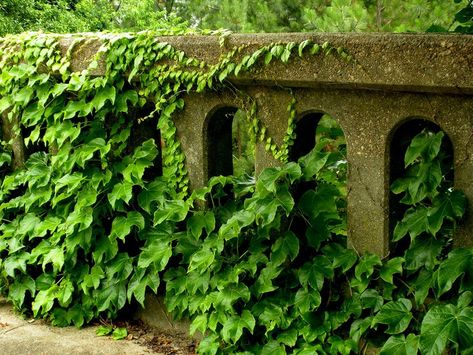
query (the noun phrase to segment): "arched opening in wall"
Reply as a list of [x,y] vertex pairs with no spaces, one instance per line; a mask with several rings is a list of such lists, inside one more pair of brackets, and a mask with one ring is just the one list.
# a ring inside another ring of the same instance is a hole
[[300,158],[309,154],[316,155],[325,162],[321,167],[319,177],[327,180],[336,179],[338,184],[346,184],[347,162],[346,156],[347,150],[345,136],[343,130],[337,120],[328,114],[321,112],[312,112],[302,116],[297,122],[295,129],[296,137],[294,142],[289,151],[289,161],[296,161]]
[[245,112],[235,107],[222,107],[215,110],[210,116],[207,123],[206,137],[207,141],[207,177],[222,175],[238,175],[236,176],[248,175],[252,176],[254,172],[254,153],[255,149],[253,141],[250,138],[248,132],[248,126]]
[[336,119],[328,114],[321,112],[312,112],[302,116],[297,122],[295,127],[296,137],[293,145],[290,150],[289,155],[290,160],[299,162],[301,166],[303,175],[301,182],[291,187],[292,196],[303,215],[296,215],[291,226],[292,231],[298,236],[304,236],[309,248],[319,249],[325,241],[332,239],[346,245],[347,225],[347,147],[343,130]]
[[307,154],[315,147],[316,141],[316,131],[318,124],[322,117],[324,113],[312,112],[302,116],[297,122],[295,129],[296,138],[292,146],[289,151],[289,161],[297,161],[301,157]]
[[[439,126],[432,122],[422,118],[411,118],[396,128],[390,140],[389,164],[390,180],[389,206],[390,210],[391,254],[397,254],[415,244],[428,240],[429,229],[428,225],[434,222],[432,216],[427,216],[433,212],[439,196],[452,190],[454,178],[453,161],[454,154],[452,142]],[[417,226],[406,223],[408,216],[415,217],[414,213],[418,214],[418,222]],[[445,219],[444,231],[439,230],[435,233],[451,233],[453,225],[449,226]],[[413,240],[408,235],[417,235]]]

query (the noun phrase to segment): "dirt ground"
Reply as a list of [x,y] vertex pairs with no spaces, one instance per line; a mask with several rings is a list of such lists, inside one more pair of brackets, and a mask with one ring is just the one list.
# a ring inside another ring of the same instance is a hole
[[80,329],[73,327],[60,328],[51,326],[43,320],[25,319],[20,315],[15,314],[11,304],[0,298],[0,355],[73,355],[77,354],[92,355],[124,354],[129,355],[150,354],[173,355],[195,355],[196,342],[177,330],[173,331],[161,331],[147,326],[140,321],[123,321],[115,323],[114,325],[127,328],[128,332],[127,338],[123,340],[114,340],[109,337],[100,337],[95,334],[98,324]]

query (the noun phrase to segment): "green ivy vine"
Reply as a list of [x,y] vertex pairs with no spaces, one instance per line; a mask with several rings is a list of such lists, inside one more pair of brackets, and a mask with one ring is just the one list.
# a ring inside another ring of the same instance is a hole
[[[192,319],[191,332],[202,332],[199,353],[349,354],[362,352],[369,346],[378,346],[383,354],[440,354],[446,349],[471,352],[473,321],[473,286],[470,279],[472,249],[451,249],[451,240],[456,223],[464,213],[465,197],[446,182],[447,168],[441,162],[442,134],[425,131],[416,137],[406,151],[405,174],[391,186],[394,193],[400,195],[406,211],[393,232],[393,255],[384,260],[373,254],[358,255],[346,246],[346,145],[339,128],[323,118],[315,149],[297,162],[288,162],[289,150],[294,141],[296,101],[292,98],[288,106],[288,127],[282,146],[277,146],[258,117],[257,105],[245,96],[250,135],[283,163],[280,168],[265,169],[253,185],[243,184],[234,176],[212,178],[206,187],[189,192],[187,170],[172,116],[184,107],[187,93],[227,88],[229,78],[276,60],[287,62],[295,55],[334,55],[349,62],[353,60],[343,49],[308,41],[270,44],[247,55],[247,46],[227,49],[216,65],[189,56],[165,42],[156,40],[156,32],[131,34],[73,35],[67,52],[61,46],[61,36],[30,33],[0,40],[0,111],[2,118],[0,209],[0,290],[18,309],[49,320],[56,325],[83,325],[99,317],[114,318],[128,303],[144,304],[145,293],[165,289],[165,301],[169,311]],[[95,39],[102,43],[87,69],[76,73],[71,65],[72,52]],[[221,35],[221,48],[226,48],[227,32]],[[138,128],[151,123],[151,132]],[[207,201],[209,207],[203,210],[201,201]],[[161,141],[155,141],[159,129]]]

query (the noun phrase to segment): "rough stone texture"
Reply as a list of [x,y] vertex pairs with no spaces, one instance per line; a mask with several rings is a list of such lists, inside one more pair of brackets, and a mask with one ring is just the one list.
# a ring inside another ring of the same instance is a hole
[[0,355],[62,355],[66,354],[89,355],[135,355],[150,354],[150,351],[145,347],[126,340],[116,341],[108,337],[97,337],[95,334],[96,327],[89,327],[79,330],[73,327],[60,328],[50,326],[40,320],[35,320],[29,321],[21,318],[13,313],[11,305],[0,298]]
[[[356,59],[357,64],[349,64],[332,56],[308,56],[296,59],[287,65],[273,61],[271,65],[233,79],[234,83],[248,85],[280,85],[290,87],[326,87],[366,89],[393,91],[407,91],[453,93],[464,94],[473,92],[473,74],[470,69],[473,63],[473,39],[470,35],[410,34],[383,34],[379,33],[361,34],[295,33],[291,34],[233,34],[227,38],[225,47],[220,48],[218,36],[201,36],[197,35],[169,37],[158,37],[157,40],[167,42],[184,51],[189,55],[210,62],[216,62],[221,54],[234,46],[247,45],[247,53],[268,44],[275,43],[299,42],[309,39],[316,43],[322,43],[327,41],[336,47],[343,47]],[[62,45],[65,53],[71,44],[76,43],[72,52],[72,69],[78,71],[85,69],[90,60],[98,49],[104,38],[116,37],[118,34],[84,34],[86,41],[77,43],[81,35],[63,35]],[[103,66],[99,66],[94,72],[99,75],[103,70]]]
[[177,321],[173,319],[171,314],[168,313],[165,306],[162,298],[151,294],[147,294],[145,299],[144,308],[137,312],[136,316],[147,324],[157,329],[162,330],[172,329],[174,331],[183,334],[188,334],[189,332],[190,321],[186,320]]
[[[473,202],[473,145],[473,71],[469,70],[473,62],[473,36],[463,35],[415,34],[339,34],[301,33],[297,34],[231,34],[221,48],[218,36],[198,36],[157,37],[157,41],[165,41],[188,54],[213,64],[226,51],[235,46],[246,45],[245,51],[250,52],[270,43],[300,42],[309,39],[316,43],[328,42],[337,47],[343,47],[357,62],[348,63],[334,56],[310,56],[298,57],[286,64],[274,61],[267,67],[260,67],[230,80],[237,88],[249,94],[258,104],[258,114],[277,143],[281,143],[287,124],[289,93],[285,88],[291,88],[296,95],[299,118],[310,112],[326,112],[339,121],[346,135],[349,161],[348,229],[350,243],[358,252],[369,251],[382,255],[389,253],[389,229],[390,141],[395,131],[411,118],[420,118],[434,122],[447,133],[454,146],[455,186],[465,192],[469,200]],[[186,107],[176,118],[178,133],[186,158],[192,188],[202,186],[209,178],[209,147],[207,133],[209,120],[217,109],[224,107],[241,107],[242,103],[233,92],[212,92],[186,96]],[[78,71],[84,70],[105,39],[128,34],[80,34],[63,36],[61,43],[64,52],[71,48],[72,69]],[[473,245],[473,213],[470,207],[464,223],[456,235],[456,245]],[[256,171],[278,164],[260,143],[256,152]],[[97,76],[104,71],[103,61],[94,72]]]
[[1,131],[3,138],[6,142],[10,142],[13,153],[13,160],[12,165],[15,170],[24,166],[25,160],[25,149],[22,134],[17,132],[19,129],[19,124],[18,117],[15,116],[9,119],[7,111],[1,114]]

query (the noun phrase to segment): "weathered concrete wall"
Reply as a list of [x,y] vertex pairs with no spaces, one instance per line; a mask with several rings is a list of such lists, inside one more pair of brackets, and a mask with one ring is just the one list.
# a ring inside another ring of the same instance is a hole
[[[220,47],[218,36],[192,36],[160,37],[156,40],[167,42],[184,51],[190,56],[194,56],[212,63],[217,61],[220,55],[234,46],[247,45],[247,52],[251,52],[265,45],[276,43],[298,42],[309,39],[316,43],[330,42],[333,46],[345,48],[357,61],[357,65],[349,65],[332,56],[322,56],[297,58],[288,64],[274,62],[266,68],[233,79],[233,83],[245,85],[278,85],[290,87],[325,87],[366,89],[468,94],[473,93],[473,74],[470,69],[473,62],[473,41],[470,35],[410,34],[343,34],[296,33],[292,34],[235,34],[228,37],[224,48]],[[72,52],[72,69],[78,71],[84,70],[100,46],[105,35],[97,36],[91,35],[83,44],[75,46]],[[65,35],[62,44],[64,53],[74,41],[75,35]],[[96,69],[97,75],[104,71],[103,65]]]
[[[369,251],[382,255],[389,253],[389,199],[391,140],[394,133],[405,122],[415,117],[431,121],[443,129],[453,143],[455,187],[464,191],[469,200],[473,200],[473,73],[470,69],[473,64],[473,36],[463,35],[397,34],[242,34],[229,36],[224,47],[220,46],[217,36],[162,37],[157,40],[170,43],[187,54],[210,62],[216,62],[222,53],[235,46],[246,45],[248,53],[270,43],[298,42],[309,39],[317,43],[330,42],[333,46],[345,48],[357,61],[349,64],[332,56],[298,57],[288,63],[273,62],[270,66],[258,68],[237,78],[230,78],[233,84],[253,97],[258,104],[258,114],[277,143],[281,143],[287,126],[287,105],[290,99],[288,91],[280,87],[291,88],[297,99],[297,110],[300,117],[309,112],[327,112],[341,124],[347,139],[349,171],[348,218],[349,241],[358,252]],[[242,104],[229,92],[213,92],[187,95],[185,108],[176,119],[179,136],[185,153],[192,187],[202,186],[209,179],[207,123],[216,109],[223,107],[238,107]],[[72,69],[83,70],[101,44],[102,38],[91,36],[85,44],[76,46],[72,56]],[[469,207],[465,222],[456,235],[457,245],[473,245],[473,211]],[[258,145],[256,153],[256,172],[268,166],[278,164],[264,149],[263,145]],[[65,51],[75,39],[73,35],[66,35],[61,42]],[[95,73],[99,74],[104,70],[100,64]]]
[[[333,56],[310,56],[298,57],[288,63],[273,62],[267,67],[260,67],[237,78],[229,78],[233,85],[253,97],[258,104],[258,114],[277,143],[281,143],[287,126],[287,105],[290,99],[288,91],[282,88],[291,88],[297,99],[297,111],[300,117],[309,112],[326,112],[339,121],[347,138],[349,171],[348,218],[349,241],[358,252],[369,251],[385,256],[389,251],[389,199],[391,140],[395,131],[411,118],[421,118],[433,122],[446,132],[453,144],[455,186],[465,192],[469,200],[473,201],[473,73],[473,36],[463,35],[399,34],[312,34],[242,34],[229,36],[222,48],[216,36],[161,37],[156,40],[167,42],[193,56],[211,63],[216,62],[221,54],[236,46],[247,45],[247,53],[272,43],[300,42],[307,39],[317,43],[329,42],[336,47],[342,47],[351,54],[357,63],[348,63]],[[216,110],[223,107],[241,107],[241,102],[231,92],[214,92],[187,95],[185,109],[175,118],[178,132],[186,158],[192,188],[205,184],[209,177],[208,154],[209,138],[207,134],[209,119]],[[105,38],[118,35],[114,34],[99,35],[87,34],[87,40],[75,45],[72,51],[72,69],[78,71],[85,69]],[[473,212],[469,207],[465,222],[456,235],[457,244],[473,244]],[[268,166],[273,166],[278,163],[259,144],[256,154],[256,172]],[[65,53],[75,41],[77,35],[64,35],[60,44]],[[102,62],[94,73],[101,74],[104,69]]]

